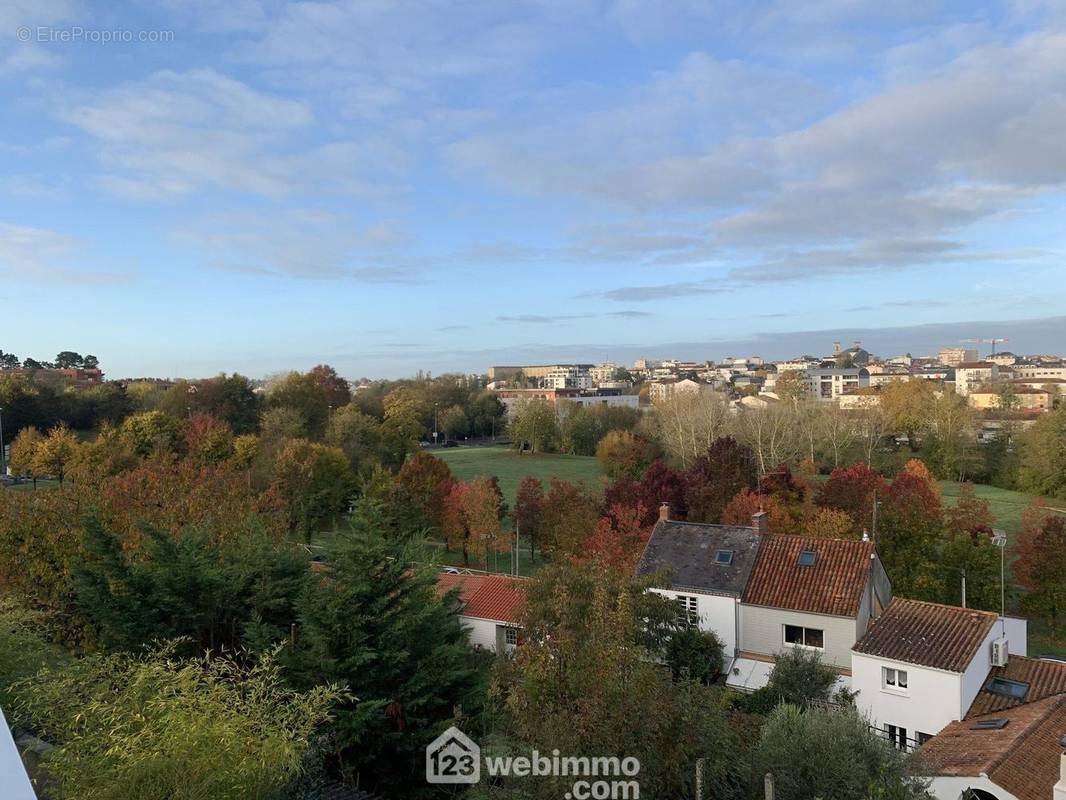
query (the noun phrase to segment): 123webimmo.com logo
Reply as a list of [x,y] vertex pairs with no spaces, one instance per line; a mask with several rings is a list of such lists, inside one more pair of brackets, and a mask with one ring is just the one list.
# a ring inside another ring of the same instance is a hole
[[[631,757],[563,757],[557,749],[546,755],[534,749],[529,755],[493,757],[485,758],[488,775],[497,778],[537,778],[560,777],[575,778],[563,796],[563,800],[640,800],[639,782],[635,778],[640,769],[639,759]],[[474,784],[480,781],[482,760],[479,746],[458,728],[450,727],[426,747],[426,781],[432,784]]]

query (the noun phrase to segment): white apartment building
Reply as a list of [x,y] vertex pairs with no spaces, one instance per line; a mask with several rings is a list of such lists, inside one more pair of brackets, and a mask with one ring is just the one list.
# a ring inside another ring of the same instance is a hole
[[948,347],[940,350],[937,357],[937,361],[946,366],[957,366],[962,363],[967,362],[974,362],[978,360],[978,350],[959,347]]
[[612,380],[618,365],[612,362],[605,362],[594,366],[589,369],[589,375],[593,386],[597,387]]
[[831,402],[838,400],[845,393],[851,393],[860,388],[864,388],[870,386],[870,379],[869,372],[864,368],[823,368],[819,367],[806,370],[811,396],[820,401]]
[[648,383],[649,393],[649,400],[654,403],[662,401],[672,396],[676,393],[698,393],[703,389],[704,385],[690,379],[679,380],[675,378],[658,380]]
[[999,367],[994,363],[986,361],[979,362],[963,362],[955,367],[955,392],[963,396],[967,396],[985,384],[995,382],[999,376]]
[[589,369],[579,365],[559,365],[551,369],[540,381],[543,388],[560,389],[592,389],[592,380]]
[[1066,380],[1066,366],[1056,366],[1044,364],[1019,364],[1017,363],[1012,366],[1012,371],[1015,379],[1035,380],[1044,379],[1053,379]]

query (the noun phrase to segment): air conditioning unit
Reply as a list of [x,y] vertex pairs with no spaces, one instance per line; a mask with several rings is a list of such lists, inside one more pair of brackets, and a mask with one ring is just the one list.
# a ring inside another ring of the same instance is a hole
[[997,667],[1003,667],[1007,665],[1009,658],[1008,640],[1004,637],[991,641],[991,665]]

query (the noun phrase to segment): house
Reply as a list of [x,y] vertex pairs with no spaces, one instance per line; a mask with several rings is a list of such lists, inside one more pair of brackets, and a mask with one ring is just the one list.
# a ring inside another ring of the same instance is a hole
[[852,689],[858,692],[855,703],[901,750],[924,743],[951,723],[965,719],[983,687],[993,666],[1007,664],[1009,654],[1025,657],[1026,631],[1024,620],[1001,618],[997,613],[896,597],[853,648],[851,660]]
[[698,629],[714,632],[723,643],[726,667],[737,655],[740,636],[739,604],[754,565],[761,539],[757,526],[762,527],[761,516],[751,527],[683,522],[670,519],[668,506],[664,505],[634,574],[637,579],[656,577],[661,581],[650,590],[678,602],[680,613]]
[[976,361],[972,362],[962,362],[955,367],[955,392],[963,396],[967,396],[984,385],[993,383],[999,378],[999,367],[995,363],[987,361]]
[[978,360],[978,350],[959,347],[948,347],[940,350],[937,357],[938,363],[946,366],[955,367],[966,362],[974,362]]
[[869,386],[869,373],[865,368],[857,367],[849,368],[819,367],[806,370],[806,375],[811,395],[817,400],[825,402],[831,402],[836,400],[845,393]]
[[495,574],[460,574],[444,572],[439,575],[437,589],[439,595],[443,595],[454,589],[459,589],[455,611],[461,625],[470,630],[470,641],[475,647],[498,653],[509,653],[515,649],[519,641],[520,615],[526,596],[525,579]]
[[1066,731],[1066,663],[1012,655],[1006,665],[992,668],[964,719],[952,722],[922,748],[922,758],[935,772],[930,789],[939,800],[957,800],[967,790],[975,797],[1005,800],[1064,800],[1066,796],[1066,762],[1062,738]]
[[[1044,413],[1052,408],[1052,398],[1050,393],[1043,389],[1037,388],[1017,387],[1012,390],[1014,405],[1014,410],[1027,413]],[[1002,402],[1002,395],[995,391],[974,391],[967,396],[967,400],[970,406],[979,410],[992,410],[1001,408]]]
[[788,647],[799,647],[817,652],[825,663],[837,669],[845,686],[852,667],[852,646],[866,633],[870,623],[891,601],[891,584],[871,541],[775,535],[764,537],[740,605],[740,650],[735,668],[741,669],[726,682],[738,688],[756,689],[765,683],[777,655]]
[[649,399],[653,402],[662,401],[676,394],[696,394],[703,388],[702,384],[687,378],[682,380],[672,379],[660,380],[648,383],[649,391]]

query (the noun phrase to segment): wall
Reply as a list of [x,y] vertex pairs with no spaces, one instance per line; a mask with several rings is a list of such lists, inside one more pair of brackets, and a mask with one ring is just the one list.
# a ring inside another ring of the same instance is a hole
[[824,631],[824,649],[820,650],[823,662],[847,669],[851,668],[851,648],[856,640],[856,619],[808,613],[744,604],[740,605],[741,650],[771,656],[776,655],[787,647],[783,639],[784,625],[788,624],[820,629]]
[[1000,800],[1018,800],[1015,796],[984,777],[934,777],[932,781],[929,790],[937,800],[961,800],[963,792],[968,788],[980,789]]
[[676,591],[654,588],[649,590],[671,599],[676,599],[678,595],[693,596],[697,597],[697,611],[699,618],[699,629],[713,631],[722,640],[724,655],[727,663],[735,655],[737,648],[737,609],[738,603],[735,597],[729,596],[704,594],[693,591]]
[[963,716],[967,712],[974,699],[984,684],[991,668],[991,642],[998,638],[1002,635],[1001,625],[998,620],[992,627],[982,643],[976,651],[962,678],[961,705]]
[[[960,674],[852,652],[852,690],[860,692],[855,702],[879,727],[890,724],[906,728],[908,737],[915,738],[916,731],[935,735],[946,725],[960,718],[964,710],[961,705],[961,690],[962,678]],[[906,670],[908,674],[908,688],[906,696],[882,689],[882,670],[884,666]]]
[[459,619],[462,626],[470,631],[469,640],[472,646],[479,647],[493,652],[497,651],[498,634],[497,629],[499,624],[494,621],[468,617],[460,615]]

